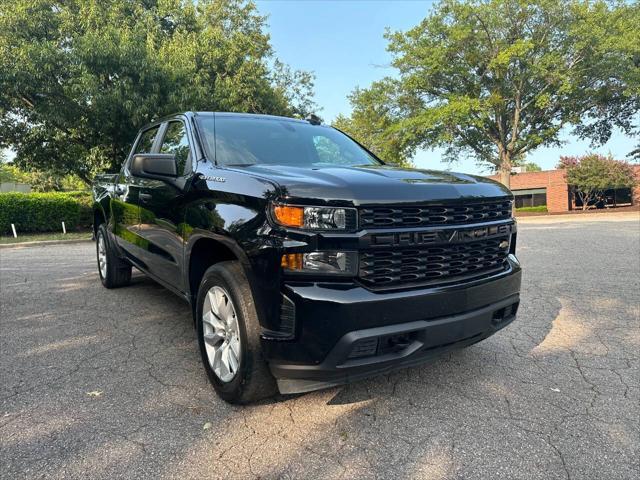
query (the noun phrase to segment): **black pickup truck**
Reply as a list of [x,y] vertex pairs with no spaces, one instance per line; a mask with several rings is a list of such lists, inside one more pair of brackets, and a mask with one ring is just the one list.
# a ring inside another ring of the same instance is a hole
[[[516,224],[512,216],[512,196],[508,189],[489,179],[462,174],[400,168],[387,165],[347,135],[312,118],[306,121],[272,116],[228,113],[188,112],[161,119],[142,128],[119,174],[99,177],[94,187],[94,224],[99,276],[107,289],[128,284],[134,266],[191,304],[204,368],[218,394],[226,401],[244,403],[280,393],[304,392],[340,384],[422,362],[451,349],[465,347],[490,336],[516,318],[522,272],[516,256]],[[133,309],[144,309],[144,297]]]

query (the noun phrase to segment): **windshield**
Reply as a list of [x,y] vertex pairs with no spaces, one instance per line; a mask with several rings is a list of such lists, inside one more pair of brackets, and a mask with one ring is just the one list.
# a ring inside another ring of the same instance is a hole
[[331,127],[268,117],[262,118],[257,117],[216,115],[215,117],[200,117],[198,121],[209,152],[214,153],[217,163],[221,165],[245,166],[257,164],[281,165],[299,167],[377,165],[381,163],[347,136]]

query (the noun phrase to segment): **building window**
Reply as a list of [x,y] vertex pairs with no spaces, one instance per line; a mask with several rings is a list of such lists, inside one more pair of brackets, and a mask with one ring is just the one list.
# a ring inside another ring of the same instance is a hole
[[512,190],[515,198],[515,207],[518,208],[528,207],[547,206],[546,188],[537,188],[535,189]]
[[[632,205],[632,194],[630,188],[619,188],[617,189],[607,189],[593,199],[589,201],[589,206],[592,208],[602,208]],[[582,208],[583,203],[579,195],[575,194],[574,199],[576,208]]]

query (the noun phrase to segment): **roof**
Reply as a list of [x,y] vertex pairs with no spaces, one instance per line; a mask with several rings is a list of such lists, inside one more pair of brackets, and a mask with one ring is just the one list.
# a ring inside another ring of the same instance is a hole
[[201,111],[180,111],[182,112],[177,112],[155,119],[148,124],[155,124],[174,117],[178,115],[184,115],[188,117],[196,117],[200,116],[204,117],[209,116],[235,117],[268,119],[280,121],[287,121],[308,124],[309,120],[295,118],[289,117],[264,114],[258,114],[238,112],[223,112]]
[[196,112],[185,112],[190,113],[196,116],[209,116],[213,115],[223,117],[235,117],[252,118],[269,119],[281,121],[289,121],[299,123],[308,123],[308,120],[301,119],[289,117],[272,115],[264,114],[260,114],[237,112],[205,112],[200,111]]

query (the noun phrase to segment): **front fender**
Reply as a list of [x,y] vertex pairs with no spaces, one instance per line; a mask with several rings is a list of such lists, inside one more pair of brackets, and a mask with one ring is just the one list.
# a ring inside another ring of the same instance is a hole
[[[189,274],[194,246],[203,239],[211,240],[229,250],[240,262],[250,283],[259,317],[266,327],[277,314],[281,280],[280,257],[282,249],[282,238],[271,234],[272,230],[266,218],[266,200],[246,197],[240,198],[234,196],[206,197],[189,203],[185,217],[185,223],[182,229],[185,241],[183,281],[191,290]],[[190,299],[197,292],[189,292]]]

